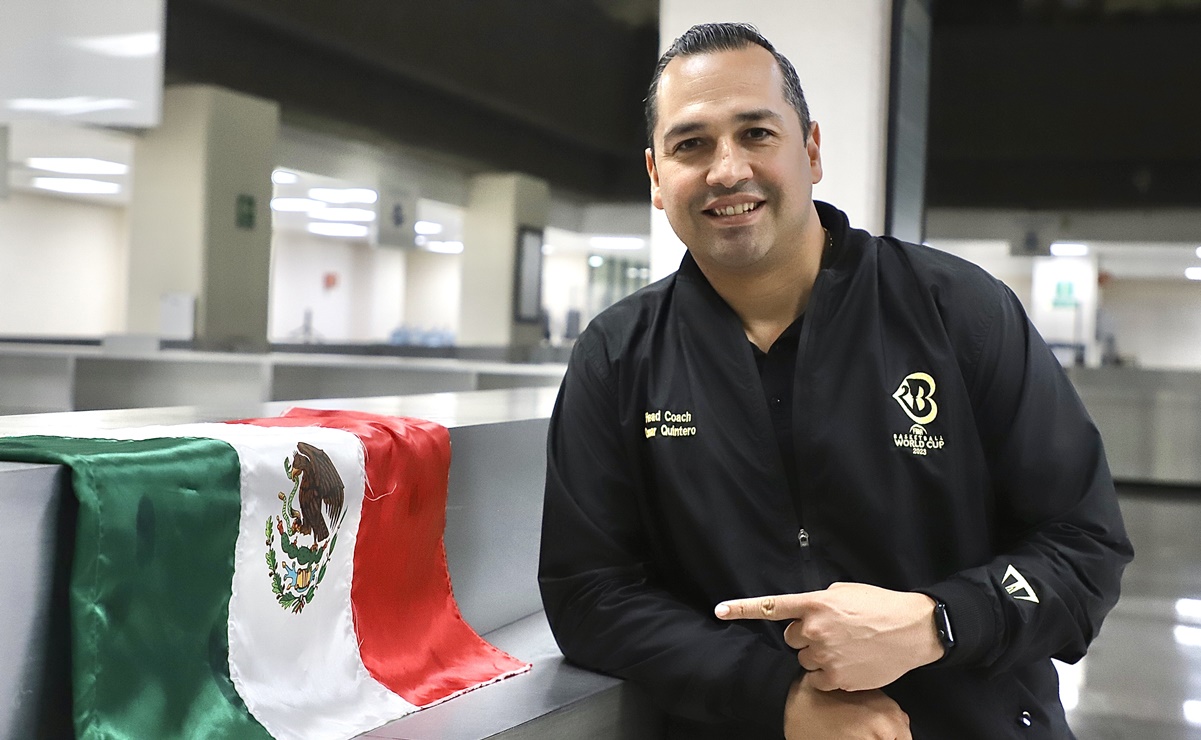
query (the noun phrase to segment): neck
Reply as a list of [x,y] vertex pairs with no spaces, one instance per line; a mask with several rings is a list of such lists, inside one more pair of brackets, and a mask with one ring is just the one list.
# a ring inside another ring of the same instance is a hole
[[806,309],[821,263],[822,256],[827,244],[827,233],[814,217],[812,229],[807,230],[801,248],[792,251],[783,263],[761,271],[741,273],[702,269],[713,288],[731,307],[741,320],[748,339],[762,350],[766,352],[776,340]]

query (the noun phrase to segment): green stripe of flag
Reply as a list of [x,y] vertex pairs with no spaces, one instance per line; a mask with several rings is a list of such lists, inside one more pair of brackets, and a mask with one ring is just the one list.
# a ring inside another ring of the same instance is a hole
[[215,439],[177,438],[138,440],[84,439],[34,436],[0,438],[0,459],[69,465],[79,509],[71,591],[75,728],[79,738],[269,738],[267,732],[251,717],[228,676],[228,611],[241,504],[238,455],[229,444]]

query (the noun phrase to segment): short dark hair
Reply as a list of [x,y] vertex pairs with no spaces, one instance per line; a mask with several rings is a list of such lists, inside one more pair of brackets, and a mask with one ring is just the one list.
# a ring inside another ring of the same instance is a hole
[[654,131],[657,121],[657,92],[663,71],[673,58],[723,51],[741,50],[755,44],[772,54],[783,76],[783,93],[786,101],[797,111],[806,143],[811,129],[810,115],[797,72],[791,62],[784,56],[752,25],[744,23],[710,23],[695,25],[675,40],[659,60],[653,75],[645,102],[646,129],[648,145],[654,151]]

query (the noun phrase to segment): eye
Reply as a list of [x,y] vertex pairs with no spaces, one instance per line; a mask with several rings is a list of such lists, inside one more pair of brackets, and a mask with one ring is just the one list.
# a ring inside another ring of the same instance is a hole
[[695,149],[701,145],[702,141],[698,138],[691,138],[680,141],[673,147],[672,151],[676,153],[683,153]]
[[752,140],[762,140],[773,136],[773,132],[768,129],[759,127],[747,129],[745,133],[745,137]]

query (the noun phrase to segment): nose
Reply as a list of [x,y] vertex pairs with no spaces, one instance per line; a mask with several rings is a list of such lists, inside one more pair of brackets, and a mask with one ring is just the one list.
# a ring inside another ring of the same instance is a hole
[[752,178],[751,167],[745,151],[734,143],[724,139],[715,149],[714,158],[707,177],[707,183],[711,186],[730,188]]

